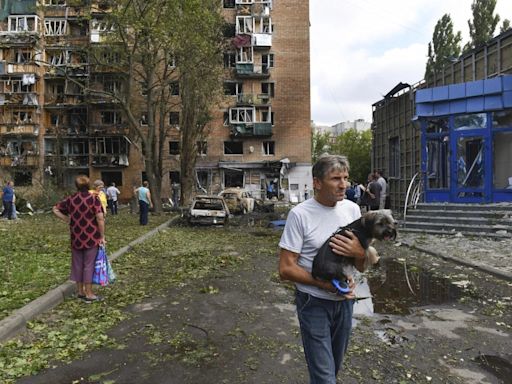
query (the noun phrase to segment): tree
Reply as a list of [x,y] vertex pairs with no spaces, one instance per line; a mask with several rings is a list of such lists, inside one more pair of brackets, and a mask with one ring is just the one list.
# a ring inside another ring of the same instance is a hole
[[176,45],[180,47],[174,51],[180,76],[181,102],[181,156],[180,160],[181,174],[181,200],[184,205],[189,205],[196,178],[195,168],[198,151],[198,143],[202,143],[207,133],[208,122],[211,121],[211,110],[222,90],[222,46],[224,21],[220,16],[219,2],[214,0],[188,0],[183,3],[183,12],[177,21],[181,44]]
[[428,45],[428,60],[426,66],[425,79],[432,77],[437,72],[441,70],[448,60],[452,58],[457,58],[461,52],[460,44],[462,39],[461,33],[459,30],[455,35],[454,33],[452,20],[449,14],[445,14],[436,24],[433,35],[432,40]]
[[312,162],[315,163],[321,155],[325,153],[330,151],[330,145],[331,137],[329,132],[325,132],[321,133],[312,129]]
[[468,20],[468,22],[470,33],[470,42],[466,43],[465,50],[472,49],[484,44],[493,38],[495,29],[498,24],[500,19],[500,15],[493,15],[496,6],[497,0],[474,0],[471,6],[473,16],[473,20]]
[[510,21],[509,19],[504,19],[500,28],[500,33],[503,33],[511,28]]
[[332,147],[332,153],[344,155],[348,158],[350,165],[350,178],[359,182],[365,182],[369,173],[371,172],[371,160],[372,134],[371,130],[359,131],[355,129],[349,129],[337,137],[335,143]]
[[[187,203],[191,196],[197,151],[196,140],[202,137],[211,115],[210,111],[221,88],[221,47],[223,40],[222,34],[224,23],[218,1],[214,0],[119,0],[103,19],[92,22],[102,23],[101,43],[92,45],[89,54],[91,65],[110,69],[109,73],[121,73],[125,87],[121,90],[98,89],[91,85],[80,84],[74,79],[67,77],[82,87],[92,97],[106,97],[111,99],[124,111],[131,141],[139,150],[143,158],[145,171],[152,192],[155,211],[161,211],[161,189],[164,172],[164,161],[167,157],[166,144],[170,133],[169,116],[172,111],[180,111],[181,168],[182,202]],[[115,63],[104,59],[112,56],[116,57]],[[143,113],[145,117],[144,125],[139,122]]]

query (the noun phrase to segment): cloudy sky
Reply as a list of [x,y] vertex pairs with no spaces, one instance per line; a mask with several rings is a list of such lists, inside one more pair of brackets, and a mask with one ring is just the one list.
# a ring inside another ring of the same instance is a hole
[[[361,117],[370,123],[372,111],[371,105],[378,101],[400,81],[413,84],[419,81],[423,78],[427,57],[428,43],[432,38],[435,24],[445,13],[449,13],[454,23],[454,29],[462,32],[464,45],[469,39],[469,29],[467,20],[472,18],[471,8],[472,0],[310,0],[311,44],[311,90],[312,120],[318,125],[331,125],[344,121],[352,121]],[[512,19],[512,11],[509,0],[498,0],[495,12],[501,17],[497,30],[505,18]]]

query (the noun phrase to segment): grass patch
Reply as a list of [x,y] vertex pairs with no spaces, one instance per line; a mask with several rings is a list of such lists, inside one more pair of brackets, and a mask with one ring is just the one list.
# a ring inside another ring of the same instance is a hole
[[[31,216],[24,216],[18,221],[0,221],[0,247],[3,251],[0,255],[0,308],[0,320],[4,318],[17,309],[66,281],[69,277],[71,256],[69,230],[67,225],[50,213]],[[170,219],[168,214],[150,216],[149,226],[140,226],[138,222],[138,215],[131,214],[126,210],[121,210],[118,216],[107,215],[106,232],[107,248],[109,252],[113,252],[155,227]]]

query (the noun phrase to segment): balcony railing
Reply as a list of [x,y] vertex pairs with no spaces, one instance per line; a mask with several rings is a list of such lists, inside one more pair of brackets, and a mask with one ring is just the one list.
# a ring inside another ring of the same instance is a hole
[[237,104],[242,105],[266,105],[270,103],[270,95],[266,94],[237,94]]
[[39,155],[37,154],[24,154],[22,155],[0,156],[0,166],[7,167],[35,167],[38,165],[38,161]]
[[5,135],[32,135],[37,136],[39,133],[39,126],[34,124],[7,125],[3,124],[0,127],[0,134]]
[[267,137],[272,136],[272,123],[267,123],[257,122],[259,123],[237,124],[233,124],[231,127],[231,137]]
[[255,65],[252,63],[236,63],[236,75],[242,77],[265,78],[269,78],[270,74],[267,66]]

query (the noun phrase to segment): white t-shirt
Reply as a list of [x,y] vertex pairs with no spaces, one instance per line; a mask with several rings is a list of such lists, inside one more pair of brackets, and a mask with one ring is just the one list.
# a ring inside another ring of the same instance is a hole
[[[340,227],[345,226],[361,217],[360,207],[357,204],[349,200],[345,199],[339,202],[333,207],[328,207],[319,203],[316,199],[312,198],[300,203],[289,212],[283,233],[278,246],[289,251],[299,254],[298,265],[311,273],[313,260],[321,247],[328,238]],[[343,300],[343,297],[311,285],[307,285],[299,283],[295,283],[298,290],[319,298],[334,300]]]
[[120,191],[116,188],[117,187],[111,186],[107,188],[107,196],[111,198],[113,201],[117,201],[118,200],[118,196],[120,193]]
[[387,196],[387,183],[385,179],[381,176],[377,179],[377,181],[381,187],[381,195],[380,193],[381,200]]

